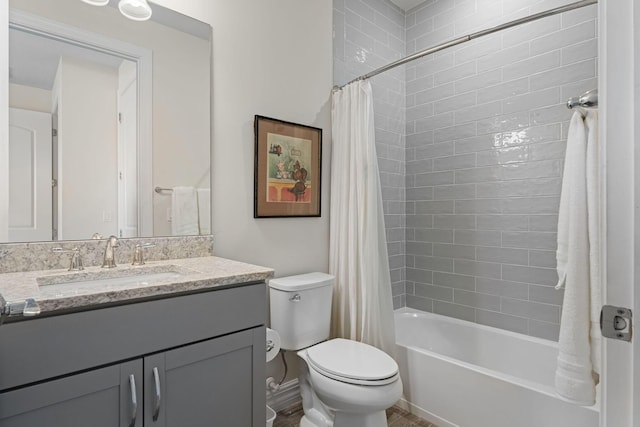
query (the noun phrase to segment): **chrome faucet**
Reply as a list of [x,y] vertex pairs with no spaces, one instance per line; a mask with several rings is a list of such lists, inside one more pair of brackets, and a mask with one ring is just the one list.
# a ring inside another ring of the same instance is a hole
[[105,268],[112,268],[116,267],[115,258],[115,254],[114,249],[118,247],[118,238],[112,234],[107,240],[107,244],[105,249],[103,262],[102,267]]

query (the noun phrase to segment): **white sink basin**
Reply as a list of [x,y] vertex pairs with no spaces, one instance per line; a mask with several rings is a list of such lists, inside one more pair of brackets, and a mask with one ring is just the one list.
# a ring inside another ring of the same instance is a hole
[[55,286],[72,285],[77,287],[84,286],[99,286],[122,285],[129,285],[136,284],[142,286],[151,284],[162,280],[178,278],[183,276],[182,274],[175,272],[168,272],[164,273],[159,273],[138,275],[121,277],[117,277],[98,279],[94,279],[71,281],[52,284],[42,284],[39,286]]
[[158,266],[127,268],[127,267],[110,270],[105,270],[90,272],[83,271],[72,273],[39,277],[36,279],[41,291],[47,292],[49,291],[58,294],[68,292],[81,292],[83,288],[92,290],[101,289],[108,290],[122,288],[126,288],[148,286],[160,282],[165,282],[171,279],[178,279],[189,273],[175,266],[167,265]]

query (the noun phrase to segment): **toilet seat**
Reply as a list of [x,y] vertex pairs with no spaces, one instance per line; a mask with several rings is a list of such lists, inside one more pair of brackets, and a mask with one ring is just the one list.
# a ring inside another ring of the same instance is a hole
[[361,385],[381,385],[390,384],[398,379],[398,365],[391,357],[382,351],[370,345],[350,340],[338,338],[315,345],[306,350],[308,361],[311,368],[324,376],[347,383]]

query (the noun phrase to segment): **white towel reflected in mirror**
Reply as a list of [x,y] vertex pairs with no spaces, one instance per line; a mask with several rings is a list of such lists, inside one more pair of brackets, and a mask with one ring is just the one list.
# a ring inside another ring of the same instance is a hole
[[199,235],[197,192],[193,187],[174,187],[172,193],[171,217],[172,235],[176,236]]

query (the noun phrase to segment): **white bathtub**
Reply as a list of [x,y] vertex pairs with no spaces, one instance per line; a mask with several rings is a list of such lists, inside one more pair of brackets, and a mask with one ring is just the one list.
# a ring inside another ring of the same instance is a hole
[[404,405],[412,412],[442,427],[599,427],[599,414],[597,408],[580,407],[564,401],[556,395],[553,385],[558,343],[434,314],[403,308],[395,312],[397,351],[396,357],[404,386]]

